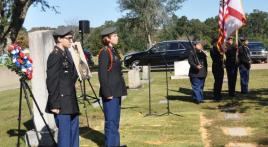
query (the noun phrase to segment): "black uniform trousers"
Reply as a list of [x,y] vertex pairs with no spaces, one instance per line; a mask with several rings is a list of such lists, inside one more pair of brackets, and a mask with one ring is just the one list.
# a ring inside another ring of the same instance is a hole
[[235,91],[237,76],[238,69],[237,65],[234,65],[226,64],[226,68],[228,81],[228,90],[229,96],[235,96]]
[[214,93],[213,99],[216,100],[220,100],[222,99],[222,95],[221,94],[223,81],[224,73],[224,69],[222,65],[216,64],[212,64],[212,71],[214,78],[214,82],[213,95]]

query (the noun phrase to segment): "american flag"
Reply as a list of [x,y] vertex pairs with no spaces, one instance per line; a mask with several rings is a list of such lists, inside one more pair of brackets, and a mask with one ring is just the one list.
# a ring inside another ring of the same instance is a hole
[[221,54],[223,54],[225,50],[224,44],[227,38],[231,36],[232,34],[246,23],[246,19],[244,11],[242,5],[242,0],[220,0],[219,20],[219,36],[217,44],[218,49]]
[[217,45],[218,49],[221,54],[223,54],[225,49],[224,50],[224,45],[223,45],[225,41],[226,36],[225,25],[226,19],[228,15],[228,5],[227,5],[230,0],[220,0],[219,17],[218,23],[219,25],[219,35]]

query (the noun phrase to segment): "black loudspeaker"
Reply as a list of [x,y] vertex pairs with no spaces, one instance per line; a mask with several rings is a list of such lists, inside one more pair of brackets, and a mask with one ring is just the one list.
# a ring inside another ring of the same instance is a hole
[[90,29],[89,22],[88,20],[80,20],[79,23],[79,31],[82,33],[90,33]]

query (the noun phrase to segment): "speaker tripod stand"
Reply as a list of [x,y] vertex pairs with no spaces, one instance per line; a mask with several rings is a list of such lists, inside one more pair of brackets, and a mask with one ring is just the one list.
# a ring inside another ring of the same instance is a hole
[[[32,98],[33,102],[37,109],[48,131],[54,146],[56,147],[57,145],[56,141],[55,141],[52,133],[46,121],[43,116],[43,114],[38,105],[36,99],[35,99],[31,90],[28,84],[25,80],[26,79],[25,77],[21,77],[20,80],[20,89],[19,106],[18,124],[18,130],[17,147],[21,146],[20,145],[20,141],[21,121],[22,101],[22,95],[24,92],[24,96],[26,100],[30,115],[33,120],[34,117],[33,112],[31,108],[28,94],[28,92],[31,98]],[[40,141],[40,140],[36,127],[35,123],[33,123],[34,125],[34,127],[38,141]]]
[[[80,84],[81,94],[82,92],[81,96],[78,97],[78,101],[81,103],[83,103],[83,107],[85,110],[85,111],[87,122],[88,128],[89,126],[89,124],[87,110],[87,105],[86,103],[90,104],[91,103],[95,103],[97,102],[99,106],[103,113],[103,109],[101,105],[100,100],[97,96],[95,91],[89,79],[85,79],[87,80],[79,80]],[[94,95],[94,96],[87,95],[86,90],[86,84],[85,84],[86,82],[84,81],[88,81],[89,84],[92,91]]]

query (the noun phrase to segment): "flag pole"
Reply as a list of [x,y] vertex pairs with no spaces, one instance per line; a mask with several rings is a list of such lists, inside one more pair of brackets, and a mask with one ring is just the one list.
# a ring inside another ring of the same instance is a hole
[[238,37],[239,29],[237,29],[236,32],[236,44],[238,47]]

